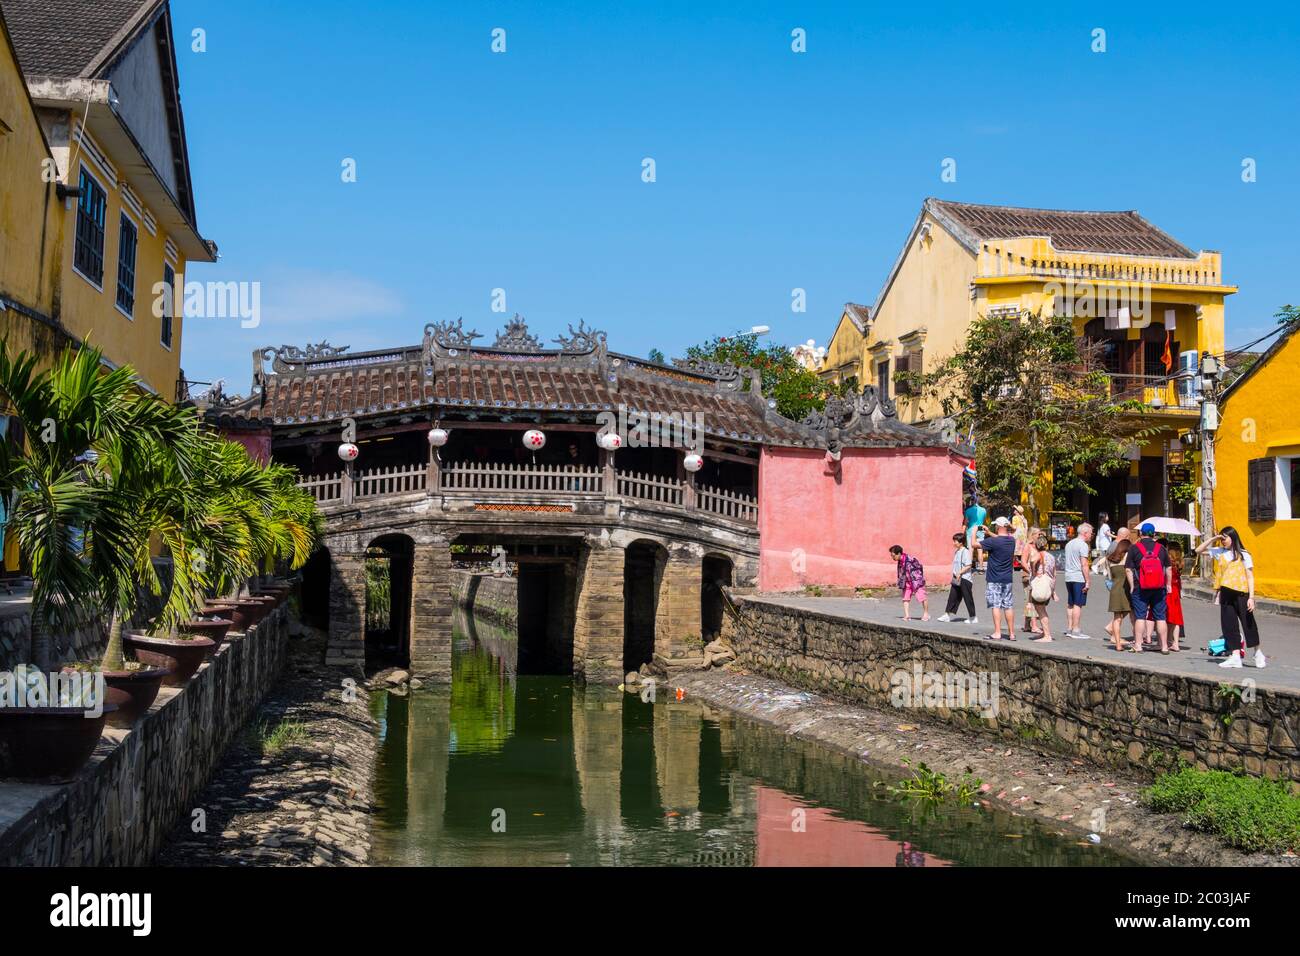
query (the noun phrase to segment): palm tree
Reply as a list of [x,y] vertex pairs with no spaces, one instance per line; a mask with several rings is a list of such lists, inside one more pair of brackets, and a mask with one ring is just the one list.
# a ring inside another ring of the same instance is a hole
[[322,520],[310,495],[296,486],[293,469],[255,462],[244,448],[202,427],[193,409],[170,405],[138,390],[131,367],[104,371],[101,351],[88,347],[65,353],[48,373],[35,373],[35,359],[25,352],[12,357],[0,340],[0,393],[23,425],[23,447],[0,442],[0,494],[15,496],[10,519],[33,571],[32,655],[43,670],[54,662],[50,628],[74,628],[87,622],[96,610],[108,616],[111,626],[102,666],[115,672],[123,669],[122,629],[134,614],[141,589],[160,595],[164,586],[153,563],[155,545],[171,560],[171,582],[151,630],[172,632],[194,614],[209,592],[237,591],[247,579],[283,560],[296,569],[306,561],[322,531]]
[[199,469],[195,437],[199,432],[194,411],[171,406],[138,390],[135,373],[129,366],[105,370],[101,350],[88,347],[62,353],[49,372],[36,373],[34,357],[24,351],[12,357],[6,342],[0,341],[0,393],[23,426],[22,447],[0,442],[0,493],[14,496],[11,520],[33,573],[32,656],[43,670],[54,664],[51,628],[74,628],[85,623],[98,605],[110,612],[120,645],[119,608],[134,605],[126,584],[133,572],[156,587],[159,582],[148,559],[149,539],[157,533],[169,549],[182,581],[192,573],[177,548],[181,541],[172,525],[175,489],[165,489],[155,475],[162,465],[184,481]]

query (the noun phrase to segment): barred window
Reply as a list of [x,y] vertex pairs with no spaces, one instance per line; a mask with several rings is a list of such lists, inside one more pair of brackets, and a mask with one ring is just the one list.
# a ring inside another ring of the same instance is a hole
[[74,268],[99,287],[103,283],[104,244],[106,213],[106,192],[83,166],[80,172],[78,209],[77,213],[74,255]]
[[138,231],[132,220],[126,215],[122,213],[120,222],[116,300],[117,306],[129,315],[133,316],[136,261],[138,238]]

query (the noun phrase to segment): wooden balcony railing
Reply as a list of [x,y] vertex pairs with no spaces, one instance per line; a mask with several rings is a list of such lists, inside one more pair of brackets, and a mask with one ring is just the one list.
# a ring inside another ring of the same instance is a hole
[[610,470],[586,465],[523,465],[463,462],[444,463],[432,471],[427,464],[387,466],[353,473],[343,472],[301,478],[298,483],[320,504],[346,504],[390,496],[428,493],[430,474],[437,475],[437,492],[448,496],[501,495],[574,497],[613,497],[675,509],[701,510],[738,523],[757,524],[758,505],[754,496],[698,484],[691,479],[679,480],[645,473]]
[[534,493],[603,494],[603,469],[593,466],[557,465],[516,465],[466,462],[443,464],[440,469],[440,489],[445,492],[476,492],[480,491]]

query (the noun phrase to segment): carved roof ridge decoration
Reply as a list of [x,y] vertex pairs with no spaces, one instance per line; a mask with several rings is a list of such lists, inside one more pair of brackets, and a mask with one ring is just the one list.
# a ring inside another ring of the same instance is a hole
[[498,332],[493,348],[511,351],[524,351],[531,352],[542,351],[543,347],[539,339],[529,331],[526,321],[519,313],[515,313],[514,317],[508,321],[504,329]]
[[738,391],[742,383],[742,376],[744,372],[754,373],[753,369],[743,368],[731,363],[695,358],[673,358],[672,362],[674,367],[714,379],[719,388],[730,391]]
[[606,332],[587,327],[584,320],[580,318],[576,331],[572,324],[568,325],[568,336],[562,335],[556,337],[551,341],[560,346],[561,353],[572,354],[586,354],[605,350],[607,339]]
[[435,343],[445,349],[458,349],[471,347],[474,339],[481,338],[482,334],[475,330],[465,331],[463,327],[463,317],[458,317],[454,323],[450,321],[427,323],[424,328],[424,340],[426,349],[430,342]]
[[264,362],[269,359],[272,364],[272,372],[276,374],[291,374],[303,372],[309,363],[338,358],[348,352],[349,346],[335,347],[324,341],[302,347],[290,345],[270,346],[254,350],[253,355],[254,374],[253,379],[253,390],[258,391],[265,380]]

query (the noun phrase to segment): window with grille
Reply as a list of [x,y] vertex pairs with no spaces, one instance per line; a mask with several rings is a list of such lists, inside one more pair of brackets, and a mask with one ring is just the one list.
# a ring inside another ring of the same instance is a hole
[[119,308],[133,317],[136,261],[138,238],[138,231],[133,221],[123,213],[120,220],[116,301]]
[[174,306],[176,294],[174,269],[168,264],[164,264],[164,281],[165,285],[161,321],[161,344],[170,349],[172,345]]
[[83,166],[80,173],[78,206],[74,252],[74,268],[97,286],[102,286],[103,277],[104,245],[106,214],[106,192]]

